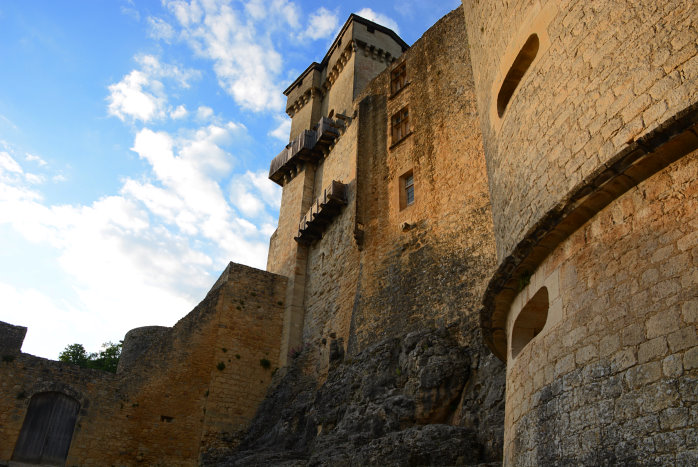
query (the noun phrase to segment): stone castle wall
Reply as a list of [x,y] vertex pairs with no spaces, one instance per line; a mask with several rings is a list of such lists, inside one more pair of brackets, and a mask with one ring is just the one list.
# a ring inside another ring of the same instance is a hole
[[[464,1],[464,8],[445,16],[400,57],[401,45],[386,33],[351,20],[323,65],[314,65],[287,92],[293,137],[316,124],[320,116],[331,117],[341,134],[317,164],[303,161],[284,178],[279,225],[270,242],[267,273],[231,263],[201,304],[171,329],[134,330],[125,343],[125,357],[116,376],[20,354],[22,327],[0,326],[0,450],[0,464],[9,460],[32,395],[58,390],[81,402],[68,465],[195,465],[201,453],[214,457],[237,445],[270,383],[274,368],[296,360],[310,388],[333,382],[331,369],[353,373],[352,356],[370,355],[373,343],[429,328],[459,340],[459,356],[470,365],[460,395],[436,416],[420,416],[419,423],[448,423],[473,432],[473,445],[482,459],[499,459],[504,448],[506,465],[589,464],[695,464],[697,419],[695,389],[697,382],[698,209],[696,103],[698,99],[698,15],[687,1],[639,2],[516,0],[508,3]],[[332,180],[347,184],[347,203],[327,226],[320,240],[296,243],[300,219]],[[324,429],[312,425],[314,415],[291,411],[280,430]],[[409,135],[396,142],[391,135],[391,118],[406,107],[409,111]],[[408,84],[396,94],[391,91],[391,72],[405,64]],[[409,347],[435,364],[451,348]],[[545,296],[546,322],[541,330],[526,322]],[[405,206],[403,180],[408,173],[414,178],[414,204]],[[270,397],[289,398],[295,389],[278,386]],[[506,417],[503,412],[504,366],[485,346],[506,362]],[[513,91],[508,101],[500,96],[503,82]],[[390,378],[402,379],[399,365]]]
[[51,361],[24,354],[0,362],[0,463],[10,461],[32,395],[48,391],[61,392],[79,401],[81,406],[67,461],[67,465],[196,465],[200,451],[235,442],[263,398],[275,366],[281,332],[286,279],[266,272],[231,263],[209,294],[192,312],[152,342],[138,358],[116,375],[96,370],[81,369],[67,363]]
[[[461,319],[469,323],[469,338],[476,342],[479,300],[495,264],[491,216],[484,159],[468,50],[462,16],[458,10],[439,21],[394,64],[364,91],[360,112],[359,152],[361,173],[359,188],[358,216],[364,228],[364,243],[361,260],[360,292],[352,323],[356,348],[362,348],[375,339],[426,326],[446,325]],[[409,110],[410,136],[396,143],[390,135],[391,117],[404,108]],[[401,205],[400,178],[410,170],[414,178],[414,204],[405,207]],[[393,97],[390,88],[390,71],[404,63],[406,67],[408,85]]]
[[0,356],[9,356],[20,352],[27,330],[27,327],[16,326],[0,321]]
[[[519,0],[507,3],[463,1],[485,145],[499,260],[506,257],[548,211],[554,208],[574,187],[601,167],[631,142],[698,100],[698,46],[695,41],[698,16],[692,2],[681,0],[656,1],[642,0],[633,2],[572,0],[559,1]],[[501,119],[497,114],[496,101],[502,81],[529,36],[535,33],[540,37],[539,52],[513,95]]]
[[557,462],[582,465],[693,465],[698,444],[698,336],[696,332],[698,312],[698,150],[624,194],[562,243],[543,263],[522,296],[532,296],[546,284],[550,300],[560,297],[561,315],[554,326],[548,325],[514,358],[507,358],[506,465],[548,465]]
[[[458,325],[458,333],[473,353],[473,379],[463,395],[463,410],[457,411],[454,422],[480,429],[481,441],[497,458],[501,443],[501,408],[484,405],[485,394],[503,390],[503,368],[481,342],[477,321],[480,298],[496,263],[485,166],[467,46],[462,13],[459,9],[440,21],[383,73],[379,74],[358,97],[338,140],[314,171],[313,199],[333,180],[347,184],[348,203],[325,229],[322,238],[306,247],[303,343],[307,354],[306,369],[322,381],[329,367],[332,339],[340,339],[352,355],[378,340],[429,327]],[[279,227],[271,246],[282,245],[282,232],[297,231],[296,224],[289,224],[283,206],[298,206],[295,184],[301,173],[285,187]],[[395,145],[390,135],[390,117],[405,107],[409,107],[411,135]],[[400,209],[400,177],[410,170],[414,173],[415,204]],[[391,96],[390,72],[405,62],[409,84],[395,96]],[[502,398],[492,397],[493,405]]]
[[464,1],[486,156],[499,265],[485,293],[481,321],[487,344],[508,364],[504,456],[506,465],[545,465],[550,463],[679,465],[695,463],[695,385],[694,353],[698,336],[692,313],[696,291],[695,225],[696,155],[696,102],[698,98],[698,15],[688,2],[519,1],[507,4]]
[[[103,460],[111,460],[117,458],[119,453],[128,451],[131,445],[127,427],[122,421],[124,416],[120,411],[121,397],[115,375],[97,370],[81,369],[72,365],[35,357],[24,353],[15,355],[13,359],[5,358],[0,362],[0,464],[4,464],[11,459],[25,416],[31,397],[36,394],[46,392],[59,392],[71,397],[80,403],[80,412],[73,436],[69,460],[74,465],[102,465]],[[114,421],[114,425],[104,422],[105,420]],[[110,443],[105,443],[104,439],[111,439]]]
[[[327,367],[330,339],[340,337],[356,351],[377,339],[428,326],[448,325],[465,317],[470,338],[477,339],[477,309],[481,295],[495,264],[493,239],[484,160],[466,43],[462,13],[454,12],[435,25],[396,62],[372,81],[357,100],[351,116],[331,150],[314,170],[313,199],[317,198],[332,180],[347,184],[348,204],[326,228],[322,238],[307,247],[304,305],[305,313],[303,340],[319,352],[318,365]],[[292,251],[296,242],[288,239],[296,235],[301,178],[307,176],[308,165],[284,187],[279,225],[271,245],[270,268],[278,272],[291,270],[278,268],[277,257],[287,257],[287,248]],[[390,140],[390,116],[407,106],[409,110],[411,135],[396,145]],[[415,204],[400,209],[400,177],[409,170],[413,170],[415,183]],[[390,71],[404,62],[407,67],[409,85],[391,98]],[[358,228],[363,239],[354,238]]]
[[318,197],[333,180],[339,181],[347,185],[347,204],[326,229],[321,239],[308,248],[307,280],[304,296],[305,320],[304,318],[303,342],[316,351],[316,364],[320,374],[325,372],[329,363],[329,355],[331,336],[340,337],[347,341],[350,330],[351,311],[354,306],[358,274],[359,252],[353,236],[356,205],[356,172],[358,131],[360,116],[349,123],[327,157],[318,165],[315,176],[314,197]]

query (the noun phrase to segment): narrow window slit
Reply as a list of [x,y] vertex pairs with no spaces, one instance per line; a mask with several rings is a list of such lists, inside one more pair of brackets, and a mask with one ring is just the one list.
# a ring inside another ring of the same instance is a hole
[[528,302],[521,311],[516,320],[513,327],[511,340],[512,352],[512,357],[516,358],[529,342],[542,331],[547,320],[549,304],[547,287],[542,287]]
[[503,116],[509,102],[520,82],[534,60],[538,52],[540,44],[537,34],[531,34],[517,56],[507,74],[503,82],[497,97],[497,110],[500,118]]

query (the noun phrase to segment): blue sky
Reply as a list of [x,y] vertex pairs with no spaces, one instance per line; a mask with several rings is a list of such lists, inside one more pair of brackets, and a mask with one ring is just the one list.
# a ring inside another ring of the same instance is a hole
[[131,328],[148,325],[172,325],[201,300],[229,260],[265,269],[269,237],[276,227],[281,190],[267,178],[269,163],[287,141],[291,121],[285,116],[283,91],[311,62],[320,60],[349,14],[353,12],[395,29],[410,44],[443,15],[460,4],[457,0],[438,2],[423,0],[336,2],[276,0],[61,0],[0,0],[0,279],[0,320],[30,328],[22,351],[53,359],[67,345],[78,341],[94,352],[106,341],[118,341]]

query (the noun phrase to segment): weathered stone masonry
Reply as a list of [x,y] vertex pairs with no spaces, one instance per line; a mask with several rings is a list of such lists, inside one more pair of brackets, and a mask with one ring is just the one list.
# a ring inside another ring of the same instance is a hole
[[[84,370],[65,363],[46,360],[22,353],[4,354],[0,366],[0,463],[10,461],[31,397],[51,391],[65,394],[79,402],[80,410],[66,461],[67,465],[93,466],[114,465],[196,465],[200,450],[235,443],[260,402],[270,381],[280,339],[287,278],[231,263],[200,305],[170,329],[135,333],[139,355],[121,367],[117,375],[94,370]],[[270,362],[270,368],[261,365],[262,359]],[[127,338],[124,348],[133,347]],[[144,336],[154,336],[149,343]]]
[[[518,0],[507,2],[464,0],[462,8],[444,17],[410,48],[390,30],[352,14],[321,63],[312,63],[285,92],[292,123],[289,145],[271,162],[270,178],[283,187],[278,229],[271,237],[267,273],[231,263],[201,304],[172,328],[139,328],[127,334],[118,373],[114,376],[21,354],[24,327],[0,325],[0,466],[10,460],[32,398],[58,394],[79,405],[67,465],[325,464],[469,464],[504,460],[504,465],[696,465],[698,461],[698,217],[698,10],[690,1]],[[336,186],[341,195],[327,203],[326,188]],[[413,185],[414,203],[407,203],[406,179]],[[272,379],[272,369],[288,365]]]
[[[507,385],[504,464],[508,465],[582,464],[687,465],[696,464],[696,374],[692,361],[698,340],[692,315],[696,294],[696,174],[695,161],[698,88],[698,15],[690,1],[593,2],[571,1],[520,1],[511,3],[464,1],[486,155],[499,264],[485,294],[481,320],[484,336],[493,351],[507,363]],[[505,82],[515,87],[504,111],[496,105]],[[533,36],[536,47],[524,47]]]

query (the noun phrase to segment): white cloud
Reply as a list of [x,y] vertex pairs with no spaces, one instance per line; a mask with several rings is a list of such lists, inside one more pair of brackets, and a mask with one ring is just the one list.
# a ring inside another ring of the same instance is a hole
[[291,119],[284,117],[279,118],[280,124],[273,130],[269,132],[269,135],[285,143],[288,143],[291,129]]
[[238,175],[231,180],[230,197],[232,204],[243,214],[249,218],[257,218],[266,213],[266,206],[270,207],[275,211],[279,209],[281,198],[281,191],[278,186],[268,179],[268,174],[264,171],[252,172],[248,171],[244,174]]
[[213,109],[207,106],[199,106],[197,109],[197,118],[200,120],[204,120],[204,121],[209,119],[213,116],[214,112]]
[[242,231],[236,231],[234,225],[238,222],[218,182],[225,180],[232,168],[232,156],[220,147],[231,143],[234,136],[245,129],[239,125],[229,124],[204,127],[187,136],[175,138],[164,132],[156,132],[149,129],[141,130],[136,137],[133,150],[150,163],[158,183],[153,183],[128,180],[121,193],[139,200],[152,212],[158,214],[167,225],[175,226],[188,236],[198,235],[226,248],[233,244],[244,244],[248,251],[235,251],[234,256],[245,259],[246,263],[263,266],[259,258],[254,259],[246,253],[257,248],[246,237],[252,236],[265,249],[262,235],[256,227],[251,231],[247,227]]
[[11,157],[9,153],[2,151],[4,152],[0,152],[0,175],[4,172],[19,174],[23,173],[21,166]]
[[313,40],[330,37],[334,35],[337,31],[339,22],[338,16],[336,12],[332,12],[321,6],[319,9],[310,15],[307,29],[301,34],[301,38],[307,37]]
[[364,8],[356,13],[357,15],[384,26],[392,30],[399,35],[399,27],[396,21],[386,15],[376,12],[370,8]]
[[193,69],[181,68],[175,65],[162,63],[156,56],[145,54],[135,56],[136,62],[140,64],[144,73],[151,78],[166,79],[174,80],[181,88],[189,88],[192,80],[197,79],[201,76],[200,72]]
[[165,4],[174,15],[182,28],[182,35],[197,55],[213,61],[213,68],[220,85],[242,107],[255,111],[278,110],[283,107],[282,93],[278,83],[278,76],[281,70],[282,57],[275,48],[270,36],[276,23],[296,27],[297,13],[295,5],[287,0],[274,0],[271,5],[265,4],[266,12],[259,2],[252,1],[247,3],[246,8],[242,11],[234,9],[229,2],[222,0],[208,0],[200,5],[198,1],[165,0]]
[[234,182],[231,188],[231,200],[234,206],[244,215],[248,217],[255,218],[264,212],[264,203],[252,193],[248,192],[244,186]]
[[164,40],[165,42],[169,42],[173,39],[175,35],[175,31],[173,27],[168,23],[162,19],[155,17],[148,17],[149,32],[149,36],[157,40]]
[[245,3],[245,11],[254,21],[269,20],[278,22],[289,26],[294,29],[300,27],[300,14],[299,9],[294,2],[286,0],[250,0]]
[[34,162],[40,166],[44,168],[47,164],[47,162],[40,157],[29,153],[26,153],[25,158],[27,161]]
[[195,0],[190,3],[185,0],[169,0],[171,1],[164,2],[175,15],[177,19],[184,27],[188,27],[201,21],[203,14],[203,12],[198,2]]
[[251,0],[245,3],[245,8],[248,14],[255,20],[261,20],[267,17],[268,7],[267,9],[266,0]]
[[258,171],[260,172],[253,173],[247,172],[246,175],[248,175],[253,185],[267,205],[277,210],[280,208],[281,200],[281,191],[280,187],[270,180],[266,171]]
[[136,21],[140,21],[140,14],[136,9],[123,6],[121,8],[121,13],[132,18],[132,19]]
[[189,81],[198,77],[200,73],[194,70],[180,68],[174,65],[162,64],[157,57],[150,55],[138,55],[136,59],[140,66],[140,70],[133,70],[119,82],[108,87],[110,94],[107,99],[109,103],[108,108],[109,114],[117,117],[123,121],[128,119],[139,120],[146,123],[156,119],[164,119],[169,113],[168,101],[164,89],[163,79],[174,81],[182,88],[189,88]]
[[188,111],[184,105],[180,105],[172,111],[170,113],[170,117],[173,119],[180,119],[185,117],[188,115]]
[[25,178],[29,183],[34,184],[39,184],[44,183],[45,179],[43,176],[31,173],[25,173]]
[[155,118],[162,118],[165,114],[164,108],[166,103],[166,98],[162,95],[157,95],[156,87],[154,87],[153,92],[147,92],[145,89],[154,85],[147,75],[140,71],[134,70],[123,78],[120,82],[109,86],[110,95],[108,98],[109,103],[108,110],[109,114],[117,117],[123,121],[130,117],[131,118],[147,122]]
[[[27,241],[55,250],[55,262],[67,279],[71,300],[9,283],[0,283],[0,295],[13,312],[4,314],[3,320],[30,327],[24,351],[55,358],[58,351],[70,343],[81,342],[89,348],[97,348],[102,341],[119,339],[132,327],[155,324],[171,325],[189,311],[211,285],[228,260],[264,268],[273,219],[267,211],[278,206],[280,194],[263,172],[242,174],[250,199],[246,201],[247,212],[255,214],[261,226],[239,217],[220,185],[228,185],[234,160],[226,148],[246,132],[245,127],[232,121],[173,134],[144,128],[135,135],[133,149],[151,167],[148,173],[125,179],[119,192],[84,205],[54,205],[44,202],[40,193],[30,185],[26,173],[10,152],[0,152],[0,226],[10,226]],[[98,333],[98,329],[108,329],[110,334]],[[64,337],[56,344],[57,333]]]
[[26,182],[30,184],[42,184],[45,180],[43,176],[27,172],[19,164],[7,151],[0,151],[0,182],[15,184],[16,186],[0,185],[0,190],[6,190],[6,192],[17,189],[17,183]]

